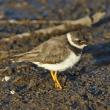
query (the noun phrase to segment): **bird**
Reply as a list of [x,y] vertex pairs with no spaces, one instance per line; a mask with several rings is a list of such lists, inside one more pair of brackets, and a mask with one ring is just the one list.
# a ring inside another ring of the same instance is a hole
[[58,79],[58,72],[61,72],[73,67],[74,65],[78,63],[81,58],[82,52],[85,46],[86,47],[88,43],[88,41],[87,37],[80,32],[78,31],[72,31],[62,35],[53,37],[37,46],[38,47],[35,47],[31,50],[27,52],[18,54],[19,55],[15,55],[17,63],[18,62],[30,62],[38,66],[50,71],[51,76],[54,83],[55,88],[59,90],[62,90],[63,87],[62,86]]

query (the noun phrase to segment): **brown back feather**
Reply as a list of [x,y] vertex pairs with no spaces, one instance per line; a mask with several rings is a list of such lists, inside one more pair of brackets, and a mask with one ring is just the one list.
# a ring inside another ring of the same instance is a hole
[[22,54],[19,54],[18,57],[17,61],[21,61],[36,62],[47,63],[51,64],[58,63],[62,61],[68,56],[70,51],[67,46],[68,44],[66,38],[66,36],[63,36],[59,37],[61,38],[57,37],[50,39],[47,41],[36,47],[30,51],[26,53]]

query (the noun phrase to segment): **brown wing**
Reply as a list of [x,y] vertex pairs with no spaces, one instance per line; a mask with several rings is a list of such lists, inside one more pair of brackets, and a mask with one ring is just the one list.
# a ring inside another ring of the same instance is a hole
[[60,62],[64,60],[68,55],[70,51],[67,47],[67,45],[65,39],[66,38],[61,37],[63,38],[58,39],[60,38],[54,38],[47,41],[43,43],[39,46],[28,52],[23,54],[17,55],[19,56],[18,61],[24,61],[35,62],[48,63],[52,64]]

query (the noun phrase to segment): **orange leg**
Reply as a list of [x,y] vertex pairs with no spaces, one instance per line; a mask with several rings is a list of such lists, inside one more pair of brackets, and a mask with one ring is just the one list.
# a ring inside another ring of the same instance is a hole
[[56,71],[51,71],[51,75],[53,80],[55,83],[55,88],[59,90],[63,89],[62,88],[62,87],[59,81],[58,82],[57,73]]

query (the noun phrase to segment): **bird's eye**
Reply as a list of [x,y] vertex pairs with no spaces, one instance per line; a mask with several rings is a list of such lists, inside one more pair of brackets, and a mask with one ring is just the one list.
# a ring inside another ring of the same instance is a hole
[[75,39],[76,42],[79,42],[79,39]]
[[81,43],[80,42],[82,41],[78,39],[77,42]]
[[85,41],[81,40],[77,40],[78,43],[81,44],[85,43]]

